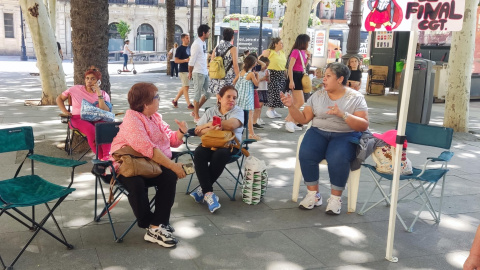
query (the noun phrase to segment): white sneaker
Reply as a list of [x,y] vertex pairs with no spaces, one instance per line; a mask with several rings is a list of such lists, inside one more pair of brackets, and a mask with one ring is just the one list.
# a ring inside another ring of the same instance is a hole
[[280,118],[283,116],[277,112],[274,110],[273,109],[273,113],[275,117],[276,118]]
[[310,210],[314,208],[316,206],[321,206],[323,202],[322,199],[321,194],[316,191],[308,191],[304,199],[300,202],[299,207],[301,209]]
[[330,195],[332,196],[327,200],[328,204],[326,208],[326,213],[332,215],[339,215],[341,212],[341,205],[342,203],[341,196]]
[[285,128],[288,132],[293,133],[295,132],[295,129],[296,125],[292,122],[285,122]]
[[266,112],[266,116],[269,118],[274,119],[272,118],[276,118],[275,114],[273,110],[267,110]]
[[297,131],[302,131],[303,129],[303,128],[296,125],[295,125],[294,129]]
[[265,123],[260,117],[257,121],[258,124],[261,125],[265,125]]

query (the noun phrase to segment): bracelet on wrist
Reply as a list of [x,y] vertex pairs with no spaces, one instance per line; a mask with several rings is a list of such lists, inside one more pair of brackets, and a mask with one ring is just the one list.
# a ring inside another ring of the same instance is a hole
[[98,96],[99,99],[103,99],[105,97],[101,96]]
[[347,118],[348,118],[349,114],[348,112],[344,112],[344,116],[343,114],[342,118],[345,122]]
[[178,130],[181,134],[185,134],[185,132],[184,132],[179,128]]

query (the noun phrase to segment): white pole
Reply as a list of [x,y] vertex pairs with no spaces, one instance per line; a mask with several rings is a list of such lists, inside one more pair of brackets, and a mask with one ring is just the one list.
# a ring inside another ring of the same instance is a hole
[[[402,91],[401,104],[398,117],[397,137],[405,135],[406,123],[413,75],[415,59],[416,47],[418,40],[418,31],[410,31],[409,45],[403,87]],[[398,258],[392,256],[393,250],[395,227],[397,208],[398,193],[400,174],[400,167],[403,144],[401,144],[397,141],[395,152],[395,159],[393,179],[390,211],[386,252],[386,259],[392,262],[397,262]]]

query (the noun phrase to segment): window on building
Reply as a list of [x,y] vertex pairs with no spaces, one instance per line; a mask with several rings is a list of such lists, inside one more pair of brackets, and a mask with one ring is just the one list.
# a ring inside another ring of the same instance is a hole
[[203,7],[208,7],[208,0],[202,0],[203,4]]
[[128,0],[110,0],[107,2],[111,3],[118,4],[127,4],[128,2]]
[[241,0],[230,0],[230,14],[239,13],[241,13]]
[[174,39],[177,44],[180,45],[182,44],[181,38],[182,32],[183,34],[183,30],[179,25],[175,25],[175,30]]
[[[267,13],[269,9],[269,1],[267,0],[263,0],[263,10],[263,14],[261,14],[262,17],[267,17]],[[258,0],[258,13],[255,15],[260,16],[262,2],[262,0]]]
[[135,4],[140,5],[158,5],[158,0],[135,0]]
[[335,19],[339,20],[343,20],[346,19],[345,12],[345,5],[341,5],[343,6],[336,7],[335,14]]
[[148,24],[143,24],[138,27],[137,32],[137,38],[136,47],[135,49],[139,51],[155,51],[155,34],[154,30],[152,26]]
[[187,0],[175,0],[175,6],[178,7],[186,7],[187,5]]
[[13,14],[11,13],[4,13],[4,22],[5,38],[14,38],[14,29],[13,18]]

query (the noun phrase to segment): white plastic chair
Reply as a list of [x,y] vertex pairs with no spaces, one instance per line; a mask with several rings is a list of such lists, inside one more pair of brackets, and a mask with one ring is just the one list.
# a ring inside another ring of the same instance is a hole
[[[349,214],[356,211],[356,207],[360,176],[361,168],[354,171],[350,171],[349,177],[347,183],[348,201],[347,206]],[[305,133],[299,137],[297,145],[296,160],[295,170],[294,175],[294,180],[292,194],[292,201],[297,203],[299,193],[300,185],[302,179],[302,175],[299,162],[299,158],[298,156],[301,143],[305,134]],[[324,159],[319,163],[323,165],[327,165],[327,161]],[[311,123],[308,126],[310,129]]]

